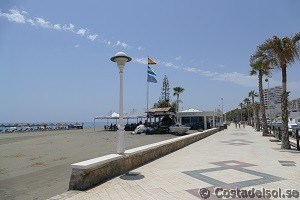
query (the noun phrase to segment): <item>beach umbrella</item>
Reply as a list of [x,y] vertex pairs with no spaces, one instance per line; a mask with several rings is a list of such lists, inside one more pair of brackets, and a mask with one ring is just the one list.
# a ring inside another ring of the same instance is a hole
[[111,115],[111,118],[115,119],[119,118],[119,114],[115,112],[114,111]]

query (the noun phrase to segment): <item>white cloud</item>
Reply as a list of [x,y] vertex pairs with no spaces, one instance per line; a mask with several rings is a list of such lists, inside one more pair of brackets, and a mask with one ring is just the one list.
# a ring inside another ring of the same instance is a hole
[[72,32],[76,32],[74,30],[75,26],[74,25],[70,23],[71,24],[67,25],[66,24],[63,26],[63,30]]
[[200,71],[200,69],[193,67],[184,67],[183,70],[194,73],[199,73]]
[[37,24],[42,27],[45,28],[51,28],[52,26],[50,22],[45,20],[42,18],[36,18],[36,24]]
[[252,76],[246,75],[241,73],[235,72],[222,73],[209,71],[200,69],[195,67],[186,67],[181,69],[183,69],[183,70],[194,73],[199,73],[201,76],[209,78],[210,80],[219,81],[230,82],[234,84],[239,85],[246,87],[255,87],[257,84],[257,78]]
[[118,40],[119,41],[115,42],[117,43],[112,46],[123,46],[121,47],[126,48],[130,46],[127,44],[128,43],[122,42]]
[[146,58],[133,58],[132,60],[135,62],[142,64],[148,64],[148,59]]
[[79,44],[77,44],[76,43],[75,48],[78,48],[79,46]]
[[177,56],[176,58],[175,56],[175,60],[181,60],[181,56]]
[[31,24],[33,26],[35,26],[36,25],[34,21],[35,20],[29,19],[26,21]]
[[105,40],[101,41],[105,44],[109,45],[110,46],[112,44],[110,40],[106,41],[108,40]]
[[79,36],[84,36],[85,32],[86,34],[86,29],[82,29],[82,28],[78,30],[76,34],[81,35]]
[[10,13],[2,13],[0,10],[0,16],[6,18],[7,18],[7,20],[18,23],[25,23],[25,16],[20,13],[24,13],[23,14],[27,12],[24,11],[20,12],[19,10],[15,9],[10,9],[10,11],[9,9]]
[[99,35],[95,34],[93,35],[88,35],[87,38],[92,41],[94,41],[97,37]]
[[61,30],[61,25],[59,24],[55,24],[54,26],[53,24],[53,29],[57,30]]
[[220,74],[219,73],[213,76],[212,76],[211,80],[213,80],[229,82],[239,85],[247,87],[253,87],[257,86],[257,77],[253,76],[245,75],[241,73],[237,72],[232,72],[228,73],[224,73]]
[[128,46],[129,45],[124,42],[122,42],[121,46],[125,48],[128,47]]
[[225,66],[226,65],[220,64],[218,64],[218,67],[224,68]]
[[51,22],[48,21],[42,18],[39,17],[35,18],[35,21],[31,20],[33,19],[28,19],[27,22],[31,24],[33,26],[39,26],[43,28],[47,28],[57,30],[61,30],[61,26],[60,24],[56,24],[52,25]]
[[166,65],[164,66],[168,67],[172,67],[173,65],[173,64],[169,62],[164,64]]
[[218,75],[220,73],[216,72],[206,71],[200,70],[201,75],[207,77],[214,77]]
[[[25,11],[20,11],[14,8],[9,10],[11,12],[7,13],[2,13],[0,9],[0,17],[6,18],[7,20],[12,21],[18,23],[27,23],[31,25],[32,26],[39,26],[39,27],[51,29],[61,31],[59,30],[69,31],[73,33],[78,35],[83,36],[87,35],[87,39],[94,41],[98,36],[98,34],[89,34],[89,30],[81,28],[79,30],[75,30],[75,26],[71,23],[62,25],[58,23],[55,24],[48,21],[45,18],[39,17],[30,18],[26,19],[26,17],[22,14],[29,14]],[[110,46],[120,46],[124,48],[126,48],[130,47],[126,42],[118,40],[115,44],[112,41],[108,40],[104,40],[101,42]],[[145,50],[141,46],[136,49],[140,50]]]

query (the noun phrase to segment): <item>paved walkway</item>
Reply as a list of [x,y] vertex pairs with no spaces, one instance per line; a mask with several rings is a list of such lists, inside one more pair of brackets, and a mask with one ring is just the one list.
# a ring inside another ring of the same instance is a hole
[[[263,192],[263,188],[268,189],[276,189],[281,188],[283,194],[285,189],[295,189],[300,193],[300,152],[293,150],[281,150],[279,143],[269,141],[270,137],[262,137],[260,132],[256,132],[250,127],[237,129],[232,125],[226,130],[215,134],[209,137],[143,166],[132,171],[132,174],[124,175],[113,179],[103,184],[84,192],[72,192],[66,193],[70,200],[89,199],[107,199],[111,200],[120,199],[182,199],[204,199],[210,190],[210,199],[218,199],[213,193],[215,187],[221,187],[224,189],[233,189],[237,188],[248,189],[254,188]],[[206,189],[199,190],[201,187]]]

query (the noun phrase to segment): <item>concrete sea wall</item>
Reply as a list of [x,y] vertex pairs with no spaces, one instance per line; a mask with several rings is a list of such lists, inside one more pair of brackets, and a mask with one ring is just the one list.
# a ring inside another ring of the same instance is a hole
[[72,169],[72,172],[69,185],[69,190],[84,190],[88,189],[117,176],[125,173],[129,171],[152,161],[200,140],[213,134],[217,132],[222,129],[213,128],[202,132],[199,132],[184,136],[152,144],[139,147],[125,151],[125,155],[112,154],[89,160],[77,163],[71,165]]

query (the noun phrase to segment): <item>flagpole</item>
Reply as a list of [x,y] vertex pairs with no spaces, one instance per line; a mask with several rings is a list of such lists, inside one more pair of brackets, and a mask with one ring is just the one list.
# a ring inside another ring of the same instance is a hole
[[147,80],[147,111],[149,109],[148,105],[149,101],[149,82]]
[[[148,66],[149,66],[147,62],[146,73],[147,77],[146,78],[147,83],[147,87],[146,102],[147,110],[148,112],[149,106],[148,108],[149,96],[149,89],[148,74]],[[149,117],[147,112],[147,123],[148,125],[148,117]],[[147,61],[148,63],[149,55],[148,57]]]

